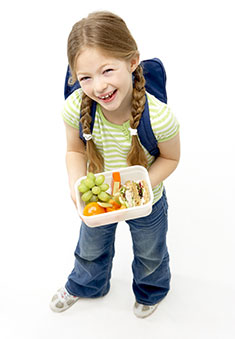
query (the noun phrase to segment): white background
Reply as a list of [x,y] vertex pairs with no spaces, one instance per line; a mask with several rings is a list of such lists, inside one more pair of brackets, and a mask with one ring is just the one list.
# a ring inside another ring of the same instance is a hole
[[[189,1],[178,0],[121,2],[100,0],[76,1],[9,1],[0,7],[1,43],[1,122],[0,129],[1,165],[0,188],[1,201],[0,268],[0,317],[1,321],[0,334],[3,339],[24,338],[131,338],[182,338],[235,338],[234,311],[235,292],[234,266],[235,224],[233,212],[234,190],[233,168],[234,148],[234,59],[234,11],[231,1]],[[131,288],[132,245],[127,225],[121,222],[117,228],[116,248],[110,293],[103,299],[80,301],[64,314],[53,314],[47,305],[55,291],[65,283],[74,263],[73,252],[76,246],[79,230],[79,220],[69,194],[65,164],[65,136],[63,123],[60,114],[62,108],[64,79],[67,65],[66,48],[67,38],[73,24],[93,10],[110,10],[124,18],[138,44],[142,59],[156,57],[163,61],[168,75],[167,86],[169,104],[180,122],[181,126],[182,153],[181,162],[176,172],[165,181],[169,205],[169,221],[168,244],[171,258],[172,286],[171,292],[152,316],[144,320],[136,319],[132,312],[134,298]]]

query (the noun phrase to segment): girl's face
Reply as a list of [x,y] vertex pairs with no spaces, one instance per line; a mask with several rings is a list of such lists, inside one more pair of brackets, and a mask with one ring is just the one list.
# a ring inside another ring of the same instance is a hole
[[124,110],[129,111],[131,107],[132,93],[133,89],[132,80],[132,72],[137,68],[139,59],[138,56],[129,62],[115,58],[104,53],[100,50],[96,48],[85,48],[83,52],[79,56],[77,60],[77,66],[76,71],[78,80],[84,93],[102,106],[103,113],[116,113],[125,114]]

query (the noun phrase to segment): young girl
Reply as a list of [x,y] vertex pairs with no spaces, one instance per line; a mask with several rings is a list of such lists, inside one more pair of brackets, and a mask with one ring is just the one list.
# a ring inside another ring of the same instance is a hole
[[[120,17],[108,12],[97,12],[91,14],[74,25],[68,39],[68,56],[69,64],[72,74],[72,82],[79,81],[82,88],[73,92],[66,100],[63,112],[63,118],[65,122],[67,139],[67,150],[66,159],[71,196],[76,205],[74,186],[77,179],[87,174],[87,170],[96,173],[138,164],[147,167],[154,195],[153,209],[150,215],[145,217],[127,221],[132,236],[134,257],[132,266],[133,274],[133,290],[135,297],[134,312],[137,317],[145,317],[151,314],[169,291],[170,280],[169,257],[166,243],[167,223],[167,202],[163,182],[178,166],[180,150],[179,133],[179,124],[167,105],[163,103],[145,91],[145,81],[139,61],[139,54],[137,46],[125,23]],[[60,312],[67,309],[82,297],[91,298],[104,296],[109,292],[112,263],[114,252],[114,244],[116,223],[95,228],[90,228],[82,222],[80,230],[80,236],[75,252],[75,265],[64,287],[58,290],[52,299],[50,306],[53,311]],[[144,108],[146,95],[147,94],[152,128],[157,139],[160,156],[155,160],[140,143],[137,132],[137,128]],[[95,120],[92,135],[90,129],[91,118],[90,113],[92,101],[97,102]],[[80,111],[84,136],[87,141],[85,146],[79,135]]]

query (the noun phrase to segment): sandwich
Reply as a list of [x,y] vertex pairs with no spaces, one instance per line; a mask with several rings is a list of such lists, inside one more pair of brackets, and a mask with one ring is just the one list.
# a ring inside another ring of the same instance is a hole
[[149,202],[150,198],[148,187],[145,181],[143,180],[140,180],[136,181],[128,181],[123,185],[121,187],[117,193],[115,195],[116,198],[118,198],[119,202],[127,208],[132,207],[140,206],[145,204]]

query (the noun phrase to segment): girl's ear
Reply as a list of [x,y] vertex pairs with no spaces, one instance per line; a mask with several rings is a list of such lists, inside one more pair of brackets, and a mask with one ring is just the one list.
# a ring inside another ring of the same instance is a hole
[[139,53],[136,53],[136,54],[130,61],[131,72],[133,73],[136,69],[138,67],[140,58]]

